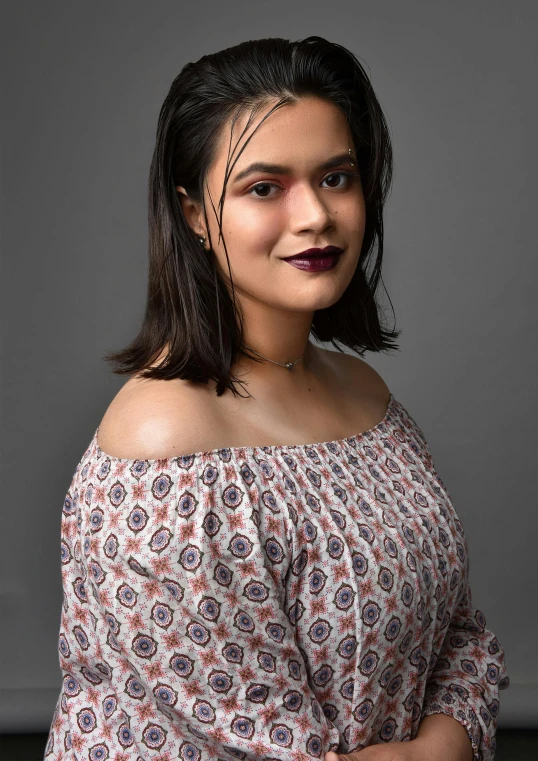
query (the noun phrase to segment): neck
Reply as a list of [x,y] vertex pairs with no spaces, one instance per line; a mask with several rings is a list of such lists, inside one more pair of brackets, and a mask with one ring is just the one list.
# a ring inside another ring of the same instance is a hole
[[[260,348],[245,341],[245,343],[261,355],[259,362],[242,356],[238,357],[232,372],[247,381],[254,381],[267,382],[273,385],[281,383],[293,385],[297,383],[302,386],[316,371],[318,360],[319,349],[306,338],[306,344],[301,347],[295,348],[295,354],[291,351],[287,353],[283,352],[280,346],[278,353],[275,349],[272,354],[270,348]],[[290,370],[284,366],[286,362],[296,362]],[[302,359],[298,358],[303,354]]]

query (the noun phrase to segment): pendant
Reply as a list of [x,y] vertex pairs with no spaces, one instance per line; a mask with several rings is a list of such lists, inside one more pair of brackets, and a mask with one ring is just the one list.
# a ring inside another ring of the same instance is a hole
[[291,371],[292,368],[294,363],[286,363],[285,366],[287,369]]

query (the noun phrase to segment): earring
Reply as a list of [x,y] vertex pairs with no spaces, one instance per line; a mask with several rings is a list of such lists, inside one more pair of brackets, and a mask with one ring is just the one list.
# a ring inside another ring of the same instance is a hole
[[201,235],[197,237],[204,248],[205,248],[205,243],[206,237],[202,235]]

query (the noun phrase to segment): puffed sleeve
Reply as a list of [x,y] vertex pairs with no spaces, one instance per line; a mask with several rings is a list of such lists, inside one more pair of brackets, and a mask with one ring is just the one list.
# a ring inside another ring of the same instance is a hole
[[[499,701],[499,691],[509,687],[509,682],[505,662],[505,653],[497,638],[486,626],[486,619],[482,611],[473,607],[468,577],[469,562],[467,553],[467,573],[463,581],[461,594],[449,624],[435,665],[426,687],[421,718],[429,714],[444,713],[458,720],[466,729],[473,748],[473,761],[493,761],[496,747],[495,738]],[[467,543],[463,537],[464,545],[467,552]]]
[[90,583],[87,590],[90,605],[94,606],[99,647],[111,666],[111,692],[115,697],[109,708],[121,712],[125,741],[188,761],[233,757],[253,760],[316,761],[339,746],[339,731],[324,714],[308,683],[306,669],[286,610],[284,582],[289,563],[286,520],[280,506],[260,488],[247,461],[230,462],[218,455],[133,463],[131,467],[103,459],[96,470],[88,514],[84,561]]
[[458,517],[447,489],[435,468],[431,452],[423,432],[409,414],[410,420],[422,444],[427,465],[443,491],[454,522],[457,537],[456,550],[459,558],[458,567],[462,569],[459,590],[436,661],[426,685],[421,714],[421,719],[430,714],[444,713],[459,721],[466,728],[473,750],[473,761],[493,761],[496,743],[495,739],[497,719],[499,708],[499,691],[509,687],[509,679],[506,668],[504,650],[493,632],[487,628],[484,612],[473,606],[469,578],[469,550],[462,523]]

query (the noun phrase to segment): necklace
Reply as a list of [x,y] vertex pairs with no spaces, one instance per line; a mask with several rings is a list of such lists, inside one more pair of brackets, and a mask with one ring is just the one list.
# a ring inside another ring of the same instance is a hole
[[300,357],[293,362],[284,363],[280,363],[265,357],[247,345],[246,346],[248,349],[262,358],[266,360],[287,368],[290,372],[293,367],[304,355],[306,351],[306,347]]

